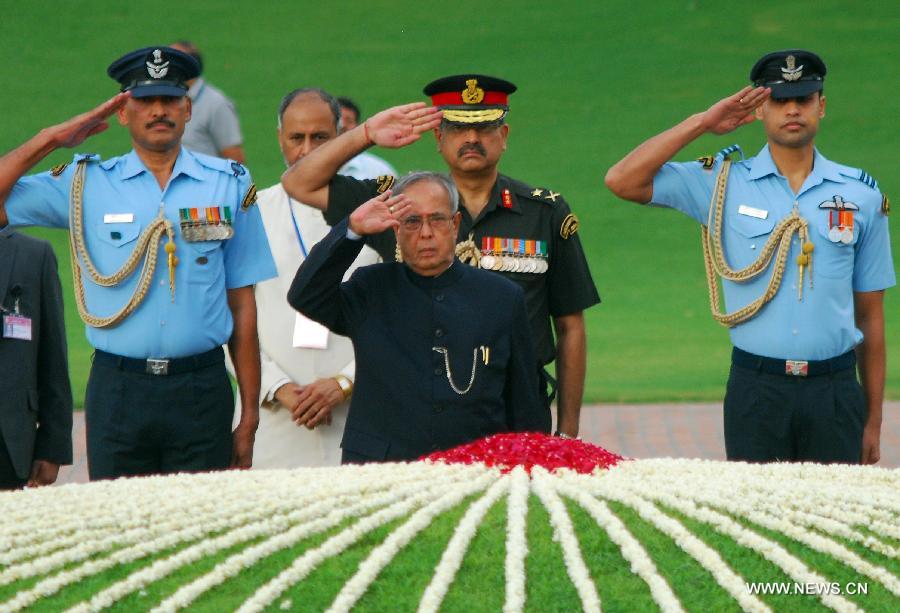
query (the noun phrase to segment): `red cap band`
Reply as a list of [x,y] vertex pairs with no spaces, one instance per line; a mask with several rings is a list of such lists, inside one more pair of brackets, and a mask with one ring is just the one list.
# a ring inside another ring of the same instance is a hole
[[483,100],[479,103],[470,105],[463,101],[462,91],[458,92],[444,92],[437,94],[431,96],[433,106],[471,106],[475,108],[479,106],[492,105],[508,105],[508,93],[485,91]]

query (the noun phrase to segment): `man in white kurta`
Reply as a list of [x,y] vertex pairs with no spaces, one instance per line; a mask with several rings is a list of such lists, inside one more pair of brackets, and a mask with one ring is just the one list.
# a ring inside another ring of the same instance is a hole
[[[319,210],[291,200],[279,183],[258,193],[258,206],[278,272],[278,277],[258,284],[255,289],[261,360],[260,424],[256,436],[253,468],[282,468],[304,466],[339,465],[341,456],[340,448],[355,369],[353,350],[350,340],[300,316],[287,304],[286,295],[298,267],[308,252],[330,229]],[[320,89],[301,89],[286,95],[279,109],[278,140],[286,163],[291,164],[317,146],[336,136],[339,108],[336,101]],[[348,277],[358,266],[379,262],[374,250],[365,248],[348,272]]]

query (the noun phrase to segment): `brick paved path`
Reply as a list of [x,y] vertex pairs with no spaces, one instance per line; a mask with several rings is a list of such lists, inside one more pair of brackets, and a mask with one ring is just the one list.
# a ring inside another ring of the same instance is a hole
[[[722,430],[721,404],[641,405],[593,405],[582,408],[581,433],[585,440],[628,457],[638,458],[661,457],[691,457],[721,460],[725,458]],[[900,402],[885,403],[881,445],[882,458],[879,467],[900,468]],[[75,452],[73,465],[61,468],[58,483],[87,482],[87,470],[85,454],[83,413],[76,412],[75,417]]]

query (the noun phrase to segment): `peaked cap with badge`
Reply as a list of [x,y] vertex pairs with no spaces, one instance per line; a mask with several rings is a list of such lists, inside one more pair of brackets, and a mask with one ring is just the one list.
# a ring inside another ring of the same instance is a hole
[[158,46],[139,49],[126,54],[112,63],[106,71],[109,76],[120,83],[122,92],[130,91],[133,97],[138,98],[157,96],[168,96],[181,97],[187,94],[188,86],[186,82],[199,76],[202,67],[194,57],[170,47]]
[[444,120],[452,123],[463,124],[486,123],[503,120],[508,112],[508,97],[518,89],[515,85],[503,79],[477,74],[464,74],[440,78],[425,86],[422,93],[431,97],[433,105],[442,108]]
[[818,91],[822,91],[827,70],[823,60],[816,54],[809,51],[796,49],[769,53],[758,60],[751,70],[750,79],[754,85],[771,88],[773,98],[784,98],[803,97]]

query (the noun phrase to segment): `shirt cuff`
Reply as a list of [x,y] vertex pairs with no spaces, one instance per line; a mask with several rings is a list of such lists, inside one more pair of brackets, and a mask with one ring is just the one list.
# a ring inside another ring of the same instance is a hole
[[276,401],[275,394],[280,387],[291,382],[291,378],[283,378],[276,381],[268,390],[264,398],[263,404],[269,408],[275,408]]
[[358,241],[362,239],[362,235],[360,235],[356,233],[351,229],[350,228],[348,223],[348,225],[346,235],[347,238],[354,241]]

